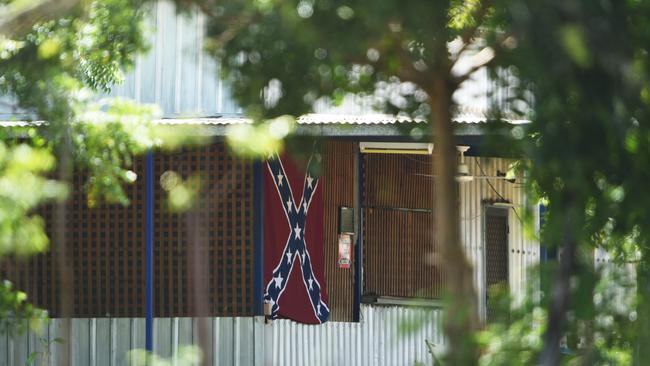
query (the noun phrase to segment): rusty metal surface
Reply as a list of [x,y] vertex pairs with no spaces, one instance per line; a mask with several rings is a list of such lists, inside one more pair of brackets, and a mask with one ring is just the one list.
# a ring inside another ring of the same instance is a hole
[[376,208],[378,207],[432,210],[433,206],[433,186],[431,178],[432,170],[432,156],[393,154],[364,154],[365,176],[364,181],[365,189],[364,196],[365,200],[364,207]]
[[432,156],[385,154],[364,154],[364,294],[379,296],[436,298],[441,295],[442,273],[434,262],[435,252],[433,222],[433,199]]
[[442,287],[442,273],[432,260],[435,254],[435,247],[433,243],[433,214],[426,212],[414,212],[384,209],[370,209],[365,209],[365,289],[364,293],[382,296],[432,298],[437,298],[441,295]]
[[338,254],[339,210],[340,206],[354,207],[354,157],[356,153],[356,144],[352,142],[338,141],[330,141],[325,144],[323,151],[323,171],[324,231],[324,246],[326,286],[329,297],[329,304],[331,320],[336,321],[351,321],[353,316],[353,293],[354,265],[347,269],[339,268],[337,264]]

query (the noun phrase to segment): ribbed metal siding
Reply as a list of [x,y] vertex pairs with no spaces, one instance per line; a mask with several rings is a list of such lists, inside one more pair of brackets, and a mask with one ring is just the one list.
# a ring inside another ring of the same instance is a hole
[[375,294],[381,296],[439,298],[442,293],[443,274],[431,260],[436,250],[433,239],[433,215],[429,212],[419,212],[396,210],[384,210],[369,208],[364,211],[365,239],[365,286],[364,293]]
[[[392,366],[403,365],[412,365],[417,362],[431,364],[431,358],[427,350],[425,339],[441,347],[444,341],[438,327],[442,322],[442,313],[438,310],[395,307],[384,307],[362,306],[362,319],[360,323],[328,323],[317,327],[297,324],[289,321],[277,321],[273,323],[272,365],[388,365]],[[402,331],[411,324],[418,324],[422,326],[412,332]]]
[[[263,325],[258,318],[212,318],[211,323],[211,343],[219,365],[301,365],[309,363],[317,365],[411,365],[416,361],[431,363],[423,340],[427,339],[438,345],[444,343],[441,331],[442,311],[399,307],[384,307],[363,305],[361,323],[343,323],[331,322],[321,326],[306,326],[283,320],[274,322],[269,326]],[[143,346],[144,321],[140,319],[74,319],[73,324],[73,354],[77,359],[76,365],[124,365],[125,350]],[[499,180],[491,180],[494,191],[486,181],[478,180],[460,185],[461,215],[461,231],[468,257],[476,268],[475,277],[481,304],[484,310],[483,205],[482,200],[505,198],[511,201],[520,217],[525,200],[523,186]],[[536,241],[524,234],[522,225],[512,211],[509,216],[509,285],[516,298],[521,298],[528,283],[527,269],[539,261],[539,248]],[[195,342],[195,321],[187,318],[164,318],[155,321],[156,351],[164,355],[171,355],[179,344]],[[37,349],[38,343],[34,334],[10,340],[3,333],[0,337],[0,365],[22,364],[30,352]],[[501,159],[479,159],[483,172],[479,170],[474,158],[468,158],[471,172],[476,175],[496,175],[496,170],[507,171],[509,161]],[[418,323],[424,325],[419,331],[403,335],[399,332],[408,323]],[[54,320],[50,325],[49,340],[61,334],[59,320]]]
[[169,1],[157,1],[151,5],[150,13],[146,23],[151,31],[148,40],[150,47],[149,52],[138,56],[134,68],[126,74],[124,82],[114,87],[109,95],[129,98],[142,103],[157,103],[161,109],[164,117],[197,116],[208,116],[237,113],[241,111],[235,104],[230,96],[228,87],[219,78],[219,66],[213,57],[203,51],[203,46],[205,31],[205,16],[197,10],[190,11],[188,15],[177,15],[174,4]]
[[432,161],[431,156],[380,154],[364,154],[364,294],[384,296],[437,298],[441,295],[442,273],[430,264],[435,252],[433,222],[433,198]]
[[400,208],[430,210],[433,208],[433,184],[431,178],[432,156],[387,154],[364,154],[365,164],[365,179],[364,206],[372,208]]
[[323,154],[324,232],[324,248],[326,285],[329,298],[328,305],[331,311],[331,321],[351,321],[353,317],[353,291],[354,267],[346,269],[338,268],[338,256],[339,210],[340,206],[354,207],[354,156],[356,152],[355,143],[347,141],[330,141],[325,144]]
[[[461,236],[467,256],[474,268],[474,280],[479,298],[480,311],[485,312],[485,291],[484,222],[484,200],[500,200],[504,198],[512,204],[509,215],[508,255],[509,279],[509,288],[516,302],[521,301],[526,293],[527,286],[539,287],[537,283],[530,283],[531,278],[528,271],[531,267],[540,262],[539,244],[532,232],[525,232],[523,224],[521,220],[526,202],[525,188],[522,184],[522,178],[518,177],[518,181],[514,184],[501,179],[476,179],[471,182],[459,184],[460,198]],[[470,169],[470,174],[477,176],[496,176],[498,171],[507,172],[513,160],[497,158],[484,158],[470,157],[466,159]]]
[[[270,325],[264,325],[262,318],[208,318],[207,322],[214,357],[212,365],[275,365],[279,366],[302,365],[347,365],[387,366],[412,365],[417,362],[431,365],[431,358],[427,350],[425,339],[437,345],[437,350],[442,348],[444,341],[439,329],[442,319],[442,311],[433,309],[362,306],[362,322],[358,323],[330,322],[320,326],[302,325],[286,320],[275,321]],[[72,366],[128,365],[127,351],[131,349],[144,347],[144,319],[140,318],[72,319]],[[180,345],[197,343],[198,318],[155,318],[154,323],[154,352],[168,358],[176,354]],[[43,345],[33,333],[12,337],[0,332],[0,365],[24,365],[29,353],[43,351]],[[62,335],[62,321],[54,318],[42,337],[49,341]],[[50,347],[51,357],[47,365],[61,365],[61,344],[53,343]],[[40,353],[35,362],[40,365],[44,353]],[[409,332],[403,330],[413,325],[414,330]]]
[[[72,341],[71,366],[116,366],[129,365],[128,351],[134,349],[143,349],[145,345],[145,318],[76,318],[71,320]],[[255,354],[254,318],[208,318],[206,322],[212,348],[212,354],[217,356],[213,361],[213,365],[253,365]],[[47,329],[40,335],[32,333],[15,336],[8,336],[4,333],[0,333],[0,365],[26,365],[27,358],[33,352],[39,352],[34,365],[40,365],[44,360],[46,365],[56,366],[65,364],[62,358],[62,343],[50,343],[48,356],[45,351],[49,342],[63,336],[63,321],[59,319],[52,319]],[[198,326],[199,318],[154,318],[154,353],[170,359],[177,354],[180,346],[198,344]]]

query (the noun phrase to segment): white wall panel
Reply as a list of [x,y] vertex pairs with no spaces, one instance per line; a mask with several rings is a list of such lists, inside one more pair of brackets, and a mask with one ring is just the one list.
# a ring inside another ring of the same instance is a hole
[[[522,222],[525,208],[527,204],[522,177],[517,177],[516,183],[511,183],[503,179],[482,179],[476,178],[470,182],[460,184],[460,215],[461,237],[468,259],[474,268],[474,278],[481,312],[485,313],[485,300],[486,292],[485,283],[484,210],[486,203],[492,201],[507,201],[509,213],[508,257],[509,263],[509,283],[510,289],[516,301],[521,301],[526,293],[527,286],[536,284],[529,284],[529,270],[539,262],[540,257],[538,240],[534,237],[536,228],[527,231]],[[497,171],[505,173],[509,170],[509,166],[513,161],[509,159],[469,157],[465,159],[469,167],[471,175],[478,177],[485,176],[492,177],[497,176]]]
[[110,95],[129,98],[142,103],[155,103],[159,105],[164,117],[211,116],[225,114],[235,114],[241,111],[232,100],[227,86],[223,84],[219,77],[219,67],[214,58],[203,51],[206,20],[203,14],[196,10],[186,15],[178,15],[174,5],[168,1],[160,1],[151,5],[146,24],[150,31],[147,38],[150,48],[147,53],[137,57],[135,65],[125,76],[124,82],[113,87]]
[[[304,325],[285,320],[279,320],[266,325],[261,318],[208,318],[211,350],[214,357],[212,365],[347,365],[412,365],[416,362],[431,363],[425,340],[435,343],[441,351],[444,344],[440,329],[443,314],[440,309],[363,305],[361,323],[331,322],[321,325]],[[127,351],[144,347],[144,318],[77,318],[71,320],[72,332],[72,365],[106,365],[115,366],[128,365]],[[165,357],[174,357],[182,345],[198,344],[198,319],[188,318],[159,318],[154,321],[155,353]],[[30,333],[11,337],[3,333],[0,337],[0,365],[23,365],[31,352],[43,349],[35,344],[36,334]],[[62,344],[50,343],[45,352],[41,352],[35,360],[36,366],[50,354],[49,365],[63,365]],[[42,336],[49,342],[62,335],[62,319],[52,319],[49,328]]]

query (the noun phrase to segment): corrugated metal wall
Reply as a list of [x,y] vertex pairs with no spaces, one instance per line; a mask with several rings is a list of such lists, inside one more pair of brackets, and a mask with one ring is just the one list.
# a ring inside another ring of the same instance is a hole
[[355,207],[354,194],[354,157],[356,153],[356,143],[349,141],[330,141],[325,144],[323,154],[323,170],[324,235],[325,275],[327,292],[329,296],[330,320],[337,321],[353,321],[353,289],[354,271],[353,267],[345,269],[338,267],[339,208],[343,206],[348,207]]
[[[475,179],[471,182],[459,184],[460,198],[461,236],[468,258],[474,267],[474,279],[479,297],[480,311],[485,312],[485,290],[484,221],[484,201],[489,200],[499,201],[505,200],[511,202],[508,218],[510,231],[508,236],[509,286],[516,301],[521,301],[526,292],[527,285],[538,286],[538,283],[530,283],[529,269],[540,261],[539,242],[533,237],[534,233],[526,231],[522,222],[524,208],[527,203],[522,178],[518,177],[514,184],[501,179]],[[480,176],[497,176],[497,171],[507,172],[512,161],[506,159],[470,157],[466,159],[471,175]]]
[[[513,183],[500,179],[475,179],[470,182],[459,184],[461,239],[464,245],[468,259],[474,268],[474,278],[481,312],[484,316],[486,303],[484,222],[485,206],[488,202],[502,201],[508,203],[508,267],[509,287],[516,301],[521,301],[529,285],[538,286],[538,283],[529,283],[529,269],[540,261],[539,242],[534,237],[536,228],[527,231],[524,227],[522,219],[527,204],[522,177]],[[427,202],[432,194],[428,189],[430,180],[428,167],[421,157],[402,157],[388,156],[389,160],[399,161],[399,164],[388,163],[377,168],[384,172],[372,179],[366,177],[366,204],[377,204],[373,202],[368,203],[368,197],[372,198],[382,206],[428,208]],[[498,172],[507,173],[513,160],[499,158],[490,158],[466,157],[471,175],[479,177],[483,176],[496,177]],[[367,262],[364,275],[366,283],[366,291],[372,282],[373,270],[387,267],[382,258],[387,256],[380,256],[375,268],[368,268],[373,263]],[[395,202],[389,198],[392,191],[399,192],[411,192],[403,197],[412,197],[406,202]],[[367,227],[364,242],[367,259],[371,243],[368,231],[370,223],[366,221]],[[406,165],[419,163],[425,167],[419,174],[417,169],[406,169]],[[366,163],[382,158],[368,155]],[[387,176],[395,176],[398,181],[387,181]],[[400,253],[389,251],[391,258]],[[371,211],[366,209],[368,218]],[[419,188],[411,185],[415,182]],[[426,190],[422,190],[424,182]],[[385,222],[379,226],[387,226]],[[400,174],[402,170],[406,173]]]
[[382,210],[367,208],[364,212],[365,235],[364,240],[365,249],[364,266],[364,294],[372,294],[382,296],[432,298],[438,298],[442,295],[443,273],[432,259],[432,255],[436,250],[432,240],[433,234],[433,215],[429,212],[418,212],[398,210]]
[[[270,325],[264,325],[262,318],[207,318],[213,357],[212,365],[374,365],[413,365],[417,362],[432,363],[424,340],[432,341],[440,350],[443,345],[443,338],[437,325],[441,323],[442,311],[433,309],[363,306],[361,323],[346,323],[330,322],[320,326],[301,325],[285,320],[275,321]],[[127,351],[131,349],[144,347],[144,318],[77,318],[72,320],[72,366],[128,365]],[[0,365],[24,365],[31,352],[39,352],[34,364],[41,365],[43,358],[47,366],[62,365],[61,343],[46,344],[62,334],[62,321],[55,318],[41,336],[31,333],[12,337],[0,332]],[[170,358],[178,352],[179,346],[199,343],[197,333],[199,318],[155,318],[154,323],[154,349],[157,354]]]
[[203,51],[205,28],[205,16],[197,10],[190,11],[188,15],[177,15],[175,7],[171,1],[158,1],[153,3],[147,25],[151,30],[148,40],[151,46],[148,53],[138,56],[134,68],[126,74],[124,82],[114,87],[110,96],[127,97],[142,103],[155,103],[159,105],[165,117],[200,116],[212,116],[222,114],[233,114],[241,111],[234,103],[229,93],[229,88],[219,78],[219,66],[213,57]]
[[[147,38],[150,45],[149,52],[138,56],[134,68],[126,73],[124,82],[114,87],[110,95],[130,98],[141,103],[155,103],[159,105],[165,118],[188,116],[209,116],[240,113],[241,109],[234,102],[227,84],[219,79],[219,65],[212,57],[203,51],[206,21],[205,16],[197,10],[190,11],[188,15],[176,13],[175,7],[170,0],[153,2],[147,22],[150,32]],[[474,73],[470,79],[454,94],[454,99],[460,106],[459,121],[469,118],[483,118],[489,104],[487,94],[489,83],[486,70],[482,69]],[[317,113],[345,113],[360,114],[373,112],[371,98],[364,98],[347,97],[342,106],[335,106],[322,100],[313,107]],[[35,118],[30,114],[12,107],[14,100],[8,96],[0,96],[0,100],[8,103],[0,103],[0,120]]]
[[[264,325],[260,318],[211,318],[209,324],[213,354],[217,356],[214,365],[412,365],[417,361],[431,364],[424,339],[439,345],[444,344],[441,332],[442,310],[393,306],[387,307],[363,305],[360,323],[330,322],[320,326],[301,325],[285,320],[276,321],[271,325]],[[512,205],[508,216],[510,227],[508,252],[509,270],[509,285],[516,298],[521,298],[529,284],[528,269],[539,261],[539,247],[534,239],[525,234],[519,218],[526,203],[521,181],[513,184],[502,180],[476,180],[460,185],[461,219],[461,231],[468,257],[475,268],[475,279],[482,309],[485,309],[483,217],[485,200],[509,200]],[[125,351],[144,346],[144,320],[139,318],[104,319],[77,319],[73,321],[72,353],[76,359],[75,365],[126,365]],[[156,352],[169,356],[176,352],[180,344],[196,343],[197,320],[188,318],[160,318],[155,321]],[[0,335],[0,365],[22,365],[30,353],[42,346],[34,334],[15,338]],[[468,158],[471,174],[494,176],[498,170],[507,172],[509,161],[501,159]],[[61,320],[52,320],[46,340],[61,335]],[[60,353],[53,349],[51,365],[55,365]],[[412,327],[418,328],[413,332],[403,332]]]
[[364,295],[375,296],[438,298],[442,293],[442,273],[434,264],[432,257],[435,252],[433,222],[433,204],[432,157],[428,155],[364,154],[364,185],[363,189],[364,201]]

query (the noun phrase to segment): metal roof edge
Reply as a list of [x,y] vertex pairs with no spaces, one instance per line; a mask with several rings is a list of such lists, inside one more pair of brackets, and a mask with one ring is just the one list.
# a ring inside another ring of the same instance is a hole
[[[421,120],[412,120],[406,117],[394,116],[382,114],[354,115],[322,114],[308,114],[298,118],[294,133],[301,135],[328,136],[335,137],[408,136],[408,127],[428,127],[428,122]],[[252,120],[241,115],[225,115],[221,116],[162,118],[153,120],[154,124],[164,126],[204,126],[202,133],[211,136],[226,136],[228,126],[242,124],[251,124]],[[459,116],[453,120],[456,135],[479,136],[484,134],[484,127],[488,119],[475,116],[471,118],[467,116]],[[46,121],[13,120],[15,121],[0,121],[0,128],[40,126],[47,125]],[[531,122],[524,120],[505,120],[506,123],[513,125],[525,124]],[[429,129],[425,128],[419,134],[430,135]]]

